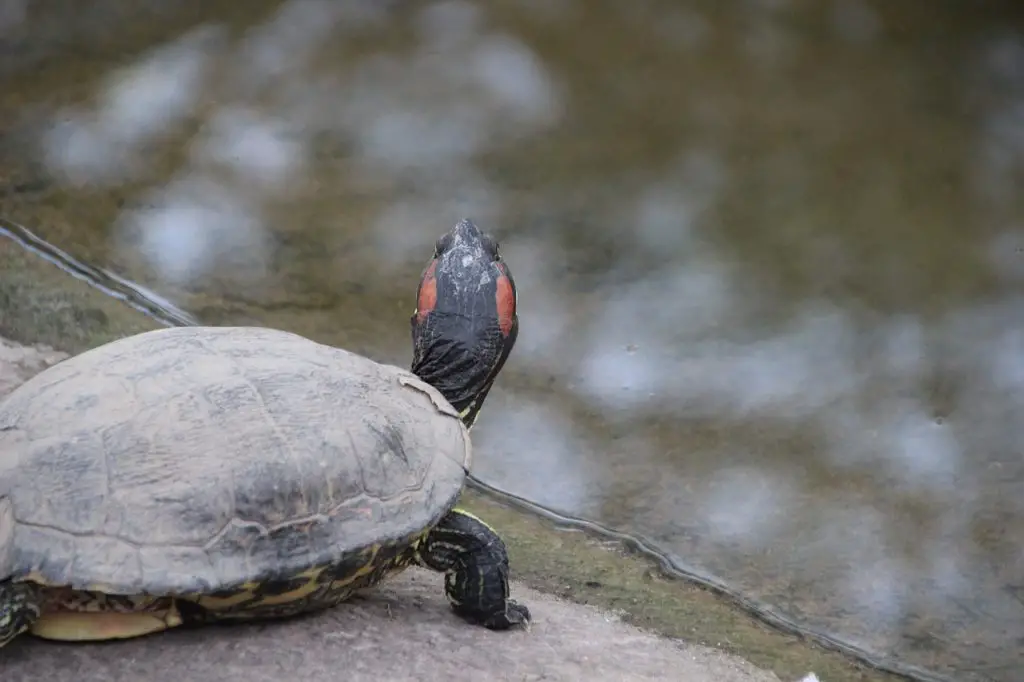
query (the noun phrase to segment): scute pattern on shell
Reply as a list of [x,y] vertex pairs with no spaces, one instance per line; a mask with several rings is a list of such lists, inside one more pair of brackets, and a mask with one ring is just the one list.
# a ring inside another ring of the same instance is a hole
[[450,508],[462,487],[472,452],[468,434],[453,408],[433,389],[407,371],[286,332],[260,328],[189,327],[160,330],[122,339],[59,363],[28,381],[0,403],[0,509],[7,509],[7,540],[0,549],[0,576],[121,594],[180,594],[212,591],[255,580],[291,575],[363,547],[396,541],[436,522]]

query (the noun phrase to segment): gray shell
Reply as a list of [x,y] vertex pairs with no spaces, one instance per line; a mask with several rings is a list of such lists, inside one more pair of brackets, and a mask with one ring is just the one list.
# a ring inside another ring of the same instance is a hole
[[469,435],[453,407],[435,390],[409,372],[285,332],[260,328],[187,327],[158,330],[122,339],[61,362],[29,380],[0,403],[0,581],[6,577],[118,594],[173,594],[207,592],[273,576],[288,576],[373,544],[399,543],[439,520],[459,496],[471,458]]

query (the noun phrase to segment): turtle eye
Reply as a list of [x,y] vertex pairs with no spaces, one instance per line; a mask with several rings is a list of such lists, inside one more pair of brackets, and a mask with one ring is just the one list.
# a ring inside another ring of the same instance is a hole
[[500,245],[498,241],[489,236],[483,236],[482,241],[483,245],[488,254],[496,261],[501,260],[500,249]]
[[435,244],[434,257],[436,258],[449,249],[452,242],[452,237],[450,234],[446,234],[437,239]]

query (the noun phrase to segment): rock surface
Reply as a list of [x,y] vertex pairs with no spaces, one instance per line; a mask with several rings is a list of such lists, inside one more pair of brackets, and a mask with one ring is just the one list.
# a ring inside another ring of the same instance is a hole
[[[614,615],[545,595],[515,583],[514,596],[530,606],[536,621],[528,631],[497,633],[466,625],[449,611],[443,595],[440,575],[411,569],[378,589],[330,611],[288,621],[167,632],[135,640],[98,644],[61,644],[21,637],[0,651],[0,679],[9,682],[44,680],[180,682],[187,679],[208,682],[279,682],[286,679],[307,682],[410,682],[606,680],[620,682],[659,680],[687,682],[779,682],[777,677],[735,656],[710,648],[668,639],[628,626]],[[48,349],[25,347],[0,338],[0,396],[65,355]]]

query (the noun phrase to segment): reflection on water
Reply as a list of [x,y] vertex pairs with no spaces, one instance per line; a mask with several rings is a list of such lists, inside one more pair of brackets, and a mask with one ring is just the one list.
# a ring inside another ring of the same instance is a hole
[[112,0],[81,10],[75,27],[42,11],[0,16],[0,32],[38,28],[36,41],[11,40],[0,102],[0,210],[79,258],[142,283],[209,323],[259,323],[287,328],[405,365],[411,285],[435,236],[462,214],[497,232],[520,285],[522,328],[519,344],[479,423],[480,478],[543,504],[649,538],[682,566],[721,580],[777,612],[892,664],[961,680],[1016,680],[1024,663],[1024,420],[1024,199],[1024,19],[1012,2],[935,3],[751,1],[738,3],[530,1],[332,2],[188,3],[177,12],[144,3],[119,16],[118,31],[98,19],[122,5]]

